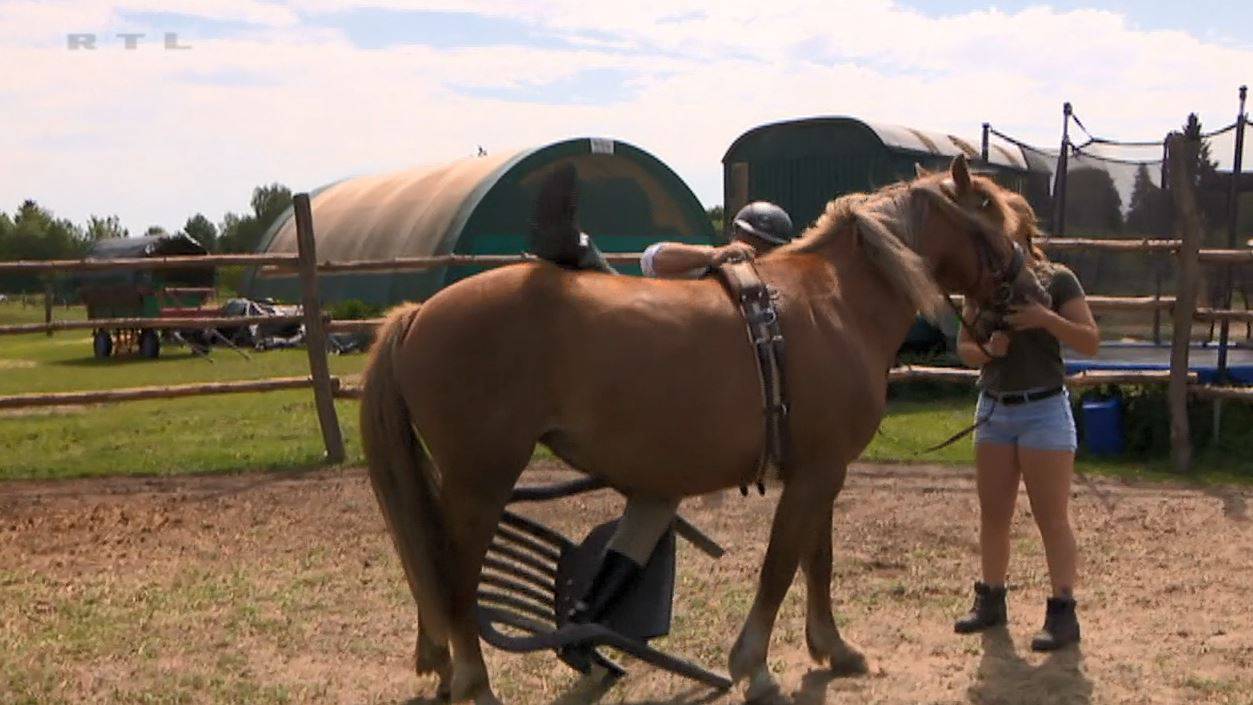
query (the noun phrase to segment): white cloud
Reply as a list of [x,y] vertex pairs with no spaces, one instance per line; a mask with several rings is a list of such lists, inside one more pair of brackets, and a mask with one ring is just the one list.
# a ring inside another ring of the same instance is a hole
[[[652,152],[676,169],[707,204],[721,202],[720,158],[735,136],[766,121],[821,114],[844,114],[976,137],[983,120],[1040,145],[1056,144],[1062,100],[1071,100],[1089,127],[1109,136],[1156,139],[1196,110],[1209,128],[1231,121],[1235,86],[1248,79],[1253,53],[1172,32],[1136,30],[1118,13],[1034,8],[1015,13],[988,10],[934,20],[888,2],[727,1],[717,7],[688,0],[653,0],[627,5],[568,0],[544,3],[504,0],[390,3],[386,6],[473,12],[528,24],[568,39],[559,46],[498,46],[446,49],[423,46],[358,49],[338,30],[300,25],[300,16],[381,4],[342,0],[295,0],[284,5],[246,0],[212,2],[138,0],[110,3],[91,0],[78,3],[0,3],[0,62],[9,69],[0,74],[0,148],[7,165],[0,173],[0,209],[10,210],[28,196],[79,222],[89,213],[118,213],[133,232],[155,223],[174,229],[196,210],[217,219],[225,209],[243,210],[251,186],[278,180],[302,190],[348,175],[461,157],[482,144],[490,150],[595,134],[623,138]],[[92,52],[67,52],[63,33],[113,27],[120,10],[176,12],[256,25],[256,29],[228,39],[198,39],[190,51],[165,51],[155,42],[130,52],[111,45]],[[553,105],[479,97],[485,88],[521,90],[575,77],[590,69],[619,71],[630,84],[601,91],[619,97],[601,104]]]

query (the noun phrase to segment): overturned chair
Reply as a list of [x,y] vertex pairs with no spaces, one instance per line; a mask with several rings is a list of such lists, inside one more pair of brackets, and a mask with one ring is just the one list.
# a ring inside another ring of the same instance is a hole
[[[669,634],[675,571],[675,544],[677,535],[714,559],[725,553],[719,545],[680,516],[659,542],[635,584],[624,593],[600,623],[571,623],[565,618],[591,581],[617,521],[609,521],[594,528],[580,544],[536,522],[506,509],[484,560],[478,591],[478,619],[482,639],[498,649],[518,653],[553,649],[570,667],[585,673],[591,670],[585,660],[570,657],[570,649],[590,649],[590,662],[605,670],[611,678],[621,677],[626,671],[601,652],[602,646],[619,651],[654,666],[720,690],[730,688],[731,680],[684,659],[660,651],[648,645],[649,640]],[[509,504],[559,499],[608,487],[593,477],[550,485],[515,488]]]

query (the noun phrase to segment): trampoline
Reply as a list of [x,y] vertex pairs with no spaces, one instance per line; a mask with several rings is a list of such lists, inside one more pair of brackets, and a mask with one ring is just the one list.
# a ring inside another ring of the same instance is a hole
[[[1068,350],[1065,359],[1066,374],[1073,374],[1089,370],[1120,371],[1133,370],[1170,370],[1171,347],[1167,345],[1159,346],[1149,342],[1102,342],[1098,357],[1090,359],[1073,357]],[[1199,381],[1206,384],[1220,384],[1217,371],[1218,345],[1191,345],[1189,353],[1189,369],[1196,373]],[[1230,382],[1236,384],[1253,385],[1253,349],[1230,345],[1227,351],[1227,372]]]

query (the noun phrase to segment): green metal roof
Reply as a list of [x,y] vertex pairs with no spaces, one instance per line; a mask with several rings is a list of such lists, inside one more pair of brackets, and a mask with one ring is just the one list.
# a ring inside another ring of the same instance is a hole
[[[887,124],[872,123],[849,117],[817,117],[767,124],[748,131],[733,142],[724,156],[724,202],[730,214],[751,200],[770,200],[788,210],[799,229],[814,221],[830,199],[846,193],[868,191],[914,175],[915,163],[932,170],[946,168],[954,156],[961,154],[976,160],[979,156],[978,140],[973,142],[952,135]],[[1029,199],[1041,185],[1047,199],[1048,173],[1036,175],[1020,151],[992,143],[987,167],[1004,185],[1026,193]]]
[[[340,181],[314,192],[311,198],[318,259],[338,261],[457,254],[517,254],[527,249],[528,225],[536,193],[546,176],[559,165],[574,164],[580,177],[579,223],[606,252],[637,252],[655,241],[670,240],[708,244],[715,237],[704,208],[683,181],[663,163],[641,149],[612,139],[584,138],[515,151],[462,159],[450,163]],[[447,284],[481,270],[474,266],[414,272],[351,273],[320,276],[319,289],[324,302],[354,299],[381,305],[427,298]],[[298,298],[295,277],[254,273],[245,289],[254,297]],[[295,252],[295,226],[289,212],[278,220],[262,243],[261,251],[272,253]]]

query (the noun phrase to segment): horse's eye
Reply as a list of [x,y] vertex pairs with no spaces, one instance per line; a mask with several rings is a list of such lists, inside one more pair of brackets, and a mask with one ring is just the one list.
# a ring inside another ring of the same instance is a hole
[[984,197],[979,206],[980,209],[987,209],[990,205],[991,201],[990,197]]

